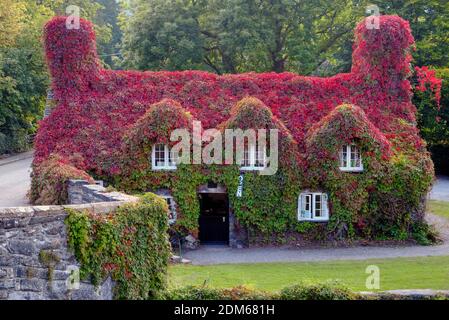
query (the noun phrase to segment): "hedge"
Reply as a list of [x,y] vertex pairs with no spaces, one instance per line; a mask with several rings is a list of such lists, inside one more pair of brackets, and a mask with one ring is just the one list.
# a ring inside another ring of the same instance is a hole
[[49,158],[37,166],[35,164],[32,169],[31,180],[31,189],[28,194],[31,202],[36,205],[58,205],[67,204],[68,198],[68,179],[79,179],[86,180],[91,183],[95,182],[93,178],[85,172],[74,167],[58,155],[51,155]]
[[80,272],[81,278],[88,279],[96,286],[109,275],[116,282],[115,291],[115,298],[120,299],[145,299],[157,297],[165,290],[168,263],[171,251],[168,239],[168,208],[166,202],[161,198],[153,194],[149,193],[140,198],[139,202],[126,204],[107,215],[101,215],[86,211],[68,210],[69,214],[66,220],[69,247],[73,250],[78,261],[81,265]]

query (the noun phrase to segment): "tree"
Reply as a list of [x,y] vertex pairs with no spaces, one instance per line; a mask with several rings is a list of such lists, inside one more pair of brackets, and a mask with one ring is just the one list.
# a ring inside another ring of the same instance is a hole
[[124,62],[127,67],[156,70],[167,69],[207,69],[220,74],[253,71],[272,71],[277,72],[292,71],[306,74],[314,72],[325,61],[338,68],[338,53],[346,57],[351,47],[352,31],[356,23],[364,13],[363,1],[345,0],[332,1],[328,0],[307,1],[303,0],[173,0],[169,1],[163,0],[133,0],[122,3],[123,9],[121,24],[124,33],[123,44]]
[[[21,151],[27,147],[26,135],[33,131],[44,106],[46,89],[48,85],[48,77],[40,43],[40,36],[42,27],[45,22],[53,13],[44,6],[34,3],[36,2],[14,1],[5,1],[2,6],[11,16],[5,17],[17,22],[16,26],[11,26],[7,20],[0,19],[0,39],[7,39],[7,41],[2,40],[0,50],[0,153]],[[13,30],[12,34],[8,30]]]
[[97,12],[96,16],[94,20],[97,25],[107,26],[109,30],[110,34],[109,41],[99,44],[99,52],[100,56],[105,63],[107,65],[113,68],[117,65],[116,57],[120,61],[121,56],[119,52],[119,44],[121,40],[122,35],[121,30],[118,24],[118,20],[120,8],[118,2],[115,0],[98,0],[98,2],[102,7]]

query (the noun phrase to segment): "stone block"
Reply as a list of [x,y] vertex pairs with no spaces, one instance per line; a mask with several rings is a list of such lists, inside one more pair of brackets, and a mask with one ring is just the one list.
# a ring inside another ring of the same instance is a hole
[[9,279],[7,280],[0,280],[0,289],[11,289],[15,288],[15,281],[13,279]]
[[19,254],[29,256],[34,255],[32,254],[36,252],[34,244],[31,240],[13,240],[9,241],[9,249],[11,253],[15,254]]
[[8,299],[8,290],[0,290],[0,300],[4,300]]
[[20,290],[22,291],[26,291],[39,292],[43,291],[48,283],[48,281],[41,279],[37,279],[33,278],[35,279],[21,279],[20,282]]
[[0,279],[12,278],[14,275],[14,269],[11,267],[0,267]]

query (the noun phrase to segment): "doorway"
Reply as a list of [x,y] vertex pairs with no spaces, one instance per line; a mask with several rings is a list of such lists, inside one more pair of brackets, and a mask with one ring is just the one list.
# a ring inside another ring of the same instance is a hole
[[201,244],[214,244],[229,245],[229,204],[228,195],[225,193],[199,193],[200,206],[199,229],[199,239]]

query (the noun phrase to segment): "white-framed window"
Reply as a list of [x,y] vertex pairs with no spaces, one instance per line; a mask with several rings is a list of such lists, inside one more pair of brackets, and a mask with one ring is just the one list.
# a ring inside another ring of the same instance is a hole
[[155,144],[152,149],[152,170],[174,170],[177,168],[176,164],[177,160],[176,155],[172,153],[167,145],[161,144]]
[[169,209],[169,223],[170,225],[175,223],[177,219],[176,206],[176,204],[172,196],[166,195],[162,195],[161,197],[166,201]]
[[329,219],[328,198],[327,194],[323,193],[311,192],[305,192],[300,194],[298,201],[298,221],[328,221]]
[[346,145],[341,148],[339,156],[340,160],[340,170],[342,171],[359,172],[363,171],[363,166],[361,153],[359,148],[352,144],[350,145]]
[[266,151],[265,147],[259,147],[257,143],[255,144],[245,144],[243,153],[242,166],[240,169],[245,171],[264,170],[266,166]]

